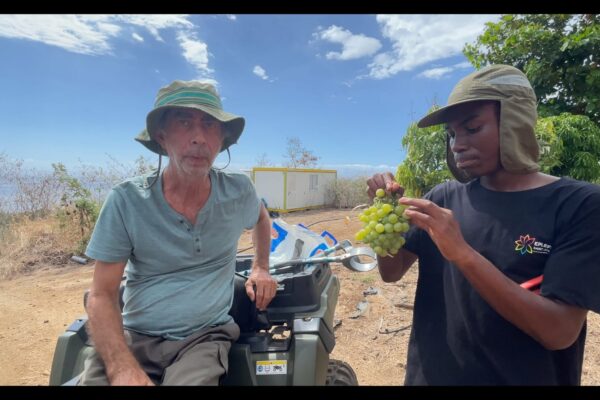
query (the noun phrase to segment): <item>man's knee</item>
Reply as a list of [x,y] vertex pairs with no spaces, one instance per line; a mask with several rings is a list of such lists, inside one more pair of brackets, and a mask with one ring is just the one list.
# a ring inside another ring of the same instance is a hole
[[166,369],[162,384],[167,385],[218,385],[223,376],[227,373],[228,367],[228,353],[232,343],[228,341],[212,341],[210,342],[202,342],[197,344],[183,354],[179,356],[177,360]]

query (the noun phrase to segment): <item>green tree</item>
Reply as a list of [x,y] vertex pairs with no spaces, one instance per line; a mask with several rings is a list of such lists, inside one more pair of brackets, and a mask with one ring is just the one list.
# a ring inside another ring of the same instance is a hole
[[577,179],[600,184],[600,127],[585,116],[564,113],[560,115],[539,119],[536,128],[536,133],[541,150],[540,165],[542,171],[557,176],[567,176]]
[[91,192],[81,184],[79,180],[68,173],[64,164],[60,163],[53,163],[54,175],[64,187],[64,191],[61,200],[62,209],[58,210],[58,216],[64,223],[75,220],[81,232],[81,239],[75,252],[82,254],[88,243],[100,210],[100,205],[91,198]]
[[555,115],[565,112],[586,115],[598,125],[600,121],[600,15],[594,14],[578,15],[562,14],[503,15],[498,23],[486,23],[487,28],[476,40],[474,44],[466,44],[462,52],[477,69],[488,64],[502,63],[512,65],[522,70],[530,80],[538,98],[540,117]]
[[[446,133],[441,125],[424,128],[418,128],[415,122],[409,126],[409,127],[402,139],[402,145],[407,151],[406,159],[398,166],[395,178],[405,189],[408,196],[420,197],[431,189],[436,185],[445,181],[454,179],[446,163]],[[435,106],[428,111],[431,112],[440,107]]]

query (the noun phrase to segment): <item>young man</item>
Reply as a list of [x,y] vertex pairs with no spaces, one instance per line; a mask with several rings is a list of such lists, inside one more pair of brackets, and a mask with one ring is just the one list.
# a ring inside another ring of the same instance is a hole
[[[445,123],[447,134],[447,159],[449,167],[457,180],[438,185],[421,199],[401,198],[399,203],[410,206],[405,212],[412,222],[404,248],[394,257],[379,258],[379,270],[384,281],[398,281],[418,258],[419,272],[405,382],[409,385],[579,385],[586,333],[586,317],[588,310],[600,312],[600,187],[571,179],[554,177],[539,172],[537,143],[534,131],[537,116],[535,95],[525,75],[517,69],[506,65],[493,65],[470,74],[458,83],[449,97],[448,105],[424,117],[417,125],[423,127]],[[379,188],[402,194],[403,189],[389,173],[374,175],[368,182],[370,197]],[[528,283],[541,281],[541,291],[527,289]]]
[[[92,285],[87,305],[90,332],[96,351],[86,362],[81,385],[216,385],[228,367],[228,350],[239,335],[239,328],[228,313],[232,303],[237,244],[243,230],[252,228],[255,253],[253,268],[246,285],[247,294],[259,309],[265,309],[276,293],[276,281],[269,275],[270,219],[246,175],[219,171],[211,167],[217,155],[237,141],[244,127],[244,119],[223,111],[219,96],[213,86],[194,81],[175,81],[159,91],[154,108],[147,116],[146,129],[136,139],[156,153],[170,157],[165,172],[136,177],[115,186],[105,201],[86,252],[96,263]],[[124,271],[126,275],[123,312],[119,306],[119,287]]]

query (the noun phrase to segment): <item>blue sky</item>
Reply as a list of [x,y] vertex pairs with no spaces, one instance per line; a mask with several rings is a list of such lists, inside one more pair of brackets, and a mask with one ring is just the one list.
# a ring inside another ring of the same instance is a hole
[[[409,125],[423,115],[434,102],[444,104],[454,84],[473,69],[462,54],[463,44],[472,42],[483,32],[486,22],[499,20],[497,15],[368,15],[364,14],[326,15],[146,15],[0,15],[0,80],[3,93],[0,97],[0,152],[33,168],[49,169],[51,163],[62,162],[69,168],[75,168],[82,163],[103,166],[112,158],[124,163],[132,162],[141,155],[156,163],[158,158],[132,139],[144,127],[146,114],[151,110],[157,91],[175,79],[188,80],[197,79],[213,81],[222,97],[225,110],[246,117],[246,128],[238,143],[231,148],[232,169],[249,169],[262,157],[275,166],[284,165],[287,138],[298,137],[303,145],[320,158],[318,167],[338,170],[340,176],[369,175],[376,171],[393,170],[406,156],[400,142]],[[222,166],[228,160],[221,155],[216,162]]]

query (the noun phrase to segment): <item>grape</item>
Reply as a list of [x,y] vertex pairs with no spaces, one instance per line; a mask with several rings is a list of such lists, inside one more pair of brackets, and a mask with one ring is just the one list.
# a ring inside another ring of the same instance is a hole
[[355,234],[355,240],[368,244],[375,252],[379,257],[388,256],[394,256],[405,243],[405,239],[403,235],[408,231],[409,227],[408,220],[403,214],[406,207],[397,203],[397,195],[393,194],[389,196],[382,188],[376,190],[376,196],[373,200],[373,204],[362,212],[359,216],[359,220],[363,223],[362,229]]

